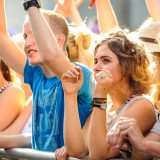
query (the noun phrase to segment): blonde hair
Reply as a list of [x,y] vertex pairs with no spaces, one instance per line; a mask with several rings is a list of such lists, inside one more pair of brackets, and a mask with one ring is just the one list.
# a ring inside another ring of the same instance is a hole
[[67,46],[68,56],[71,61],[74,61],[79,58],[79,54],[84,50],[90,49],[89,48],[91,44],[91,35],[88,31],[87,33],[83,28],[82,30],[79,28],[74,28],[70,27],[70,31],[68,39]]
[[64,48],[63,46],[64,50],[66,50],[66,46],[69,33],[68,23],[65,18],[61,15],[53,11],[47,10],[41,10],[41,11],[43,15],[47,21],[49,26],[50,26],[51,29],[54,34],[62,34],[64,35],[66,39],[65,38]]

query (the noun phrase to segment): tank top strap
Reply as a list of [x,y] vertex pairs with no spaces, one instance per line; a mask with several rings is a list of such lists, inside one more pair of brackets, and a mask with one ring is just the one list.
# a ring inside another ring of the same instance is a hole
[[136,100],[141,98],[145,98],[145,97],[141,95],[141,96],[134,95],[122,105],[117,113],[116,117],[114,119],[110,125],[109,127],[108,125],[108,131],[117,123],[119,119],[128,108],[130,105],[131,104],[136,101]]

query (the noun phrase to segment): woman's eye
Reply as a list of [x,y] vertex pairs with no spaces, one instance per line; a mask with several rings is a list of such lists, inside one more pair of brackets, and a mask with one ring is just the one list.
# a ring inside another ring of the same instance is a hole
[[107,59],[102,60],[106,63],[111,62]]
[[94,64],[97,64],[99,62],[96,60],[94,60]]

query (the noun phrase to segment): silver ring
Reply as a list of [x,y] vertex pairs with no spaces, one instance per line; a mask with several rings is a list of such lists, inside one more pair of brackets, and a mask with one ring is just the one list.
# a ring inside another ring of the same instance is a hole
[[105,77],[104,75],[99,77],[102,79],[106,78]]

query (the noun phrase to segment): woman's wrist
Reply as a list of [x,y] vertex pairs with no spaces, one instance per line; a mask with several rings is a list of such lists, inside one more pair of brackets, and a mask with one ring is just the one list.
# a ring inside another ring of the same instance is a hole
[[90,105],[93,107],[96,107],[100,109],[104,109],[103,110],[107,108],[107,98],[93,98],[91,102],[90,101]]
[[100,88],[102,89],[95,87],[93,97],[96,98],[106,98],[107,96],[107,92],[105,88]]
[[77,97],[78,93],[68,93],[64,92],[64,96],[69,98],[69,97],[73,98],[71,97]]

